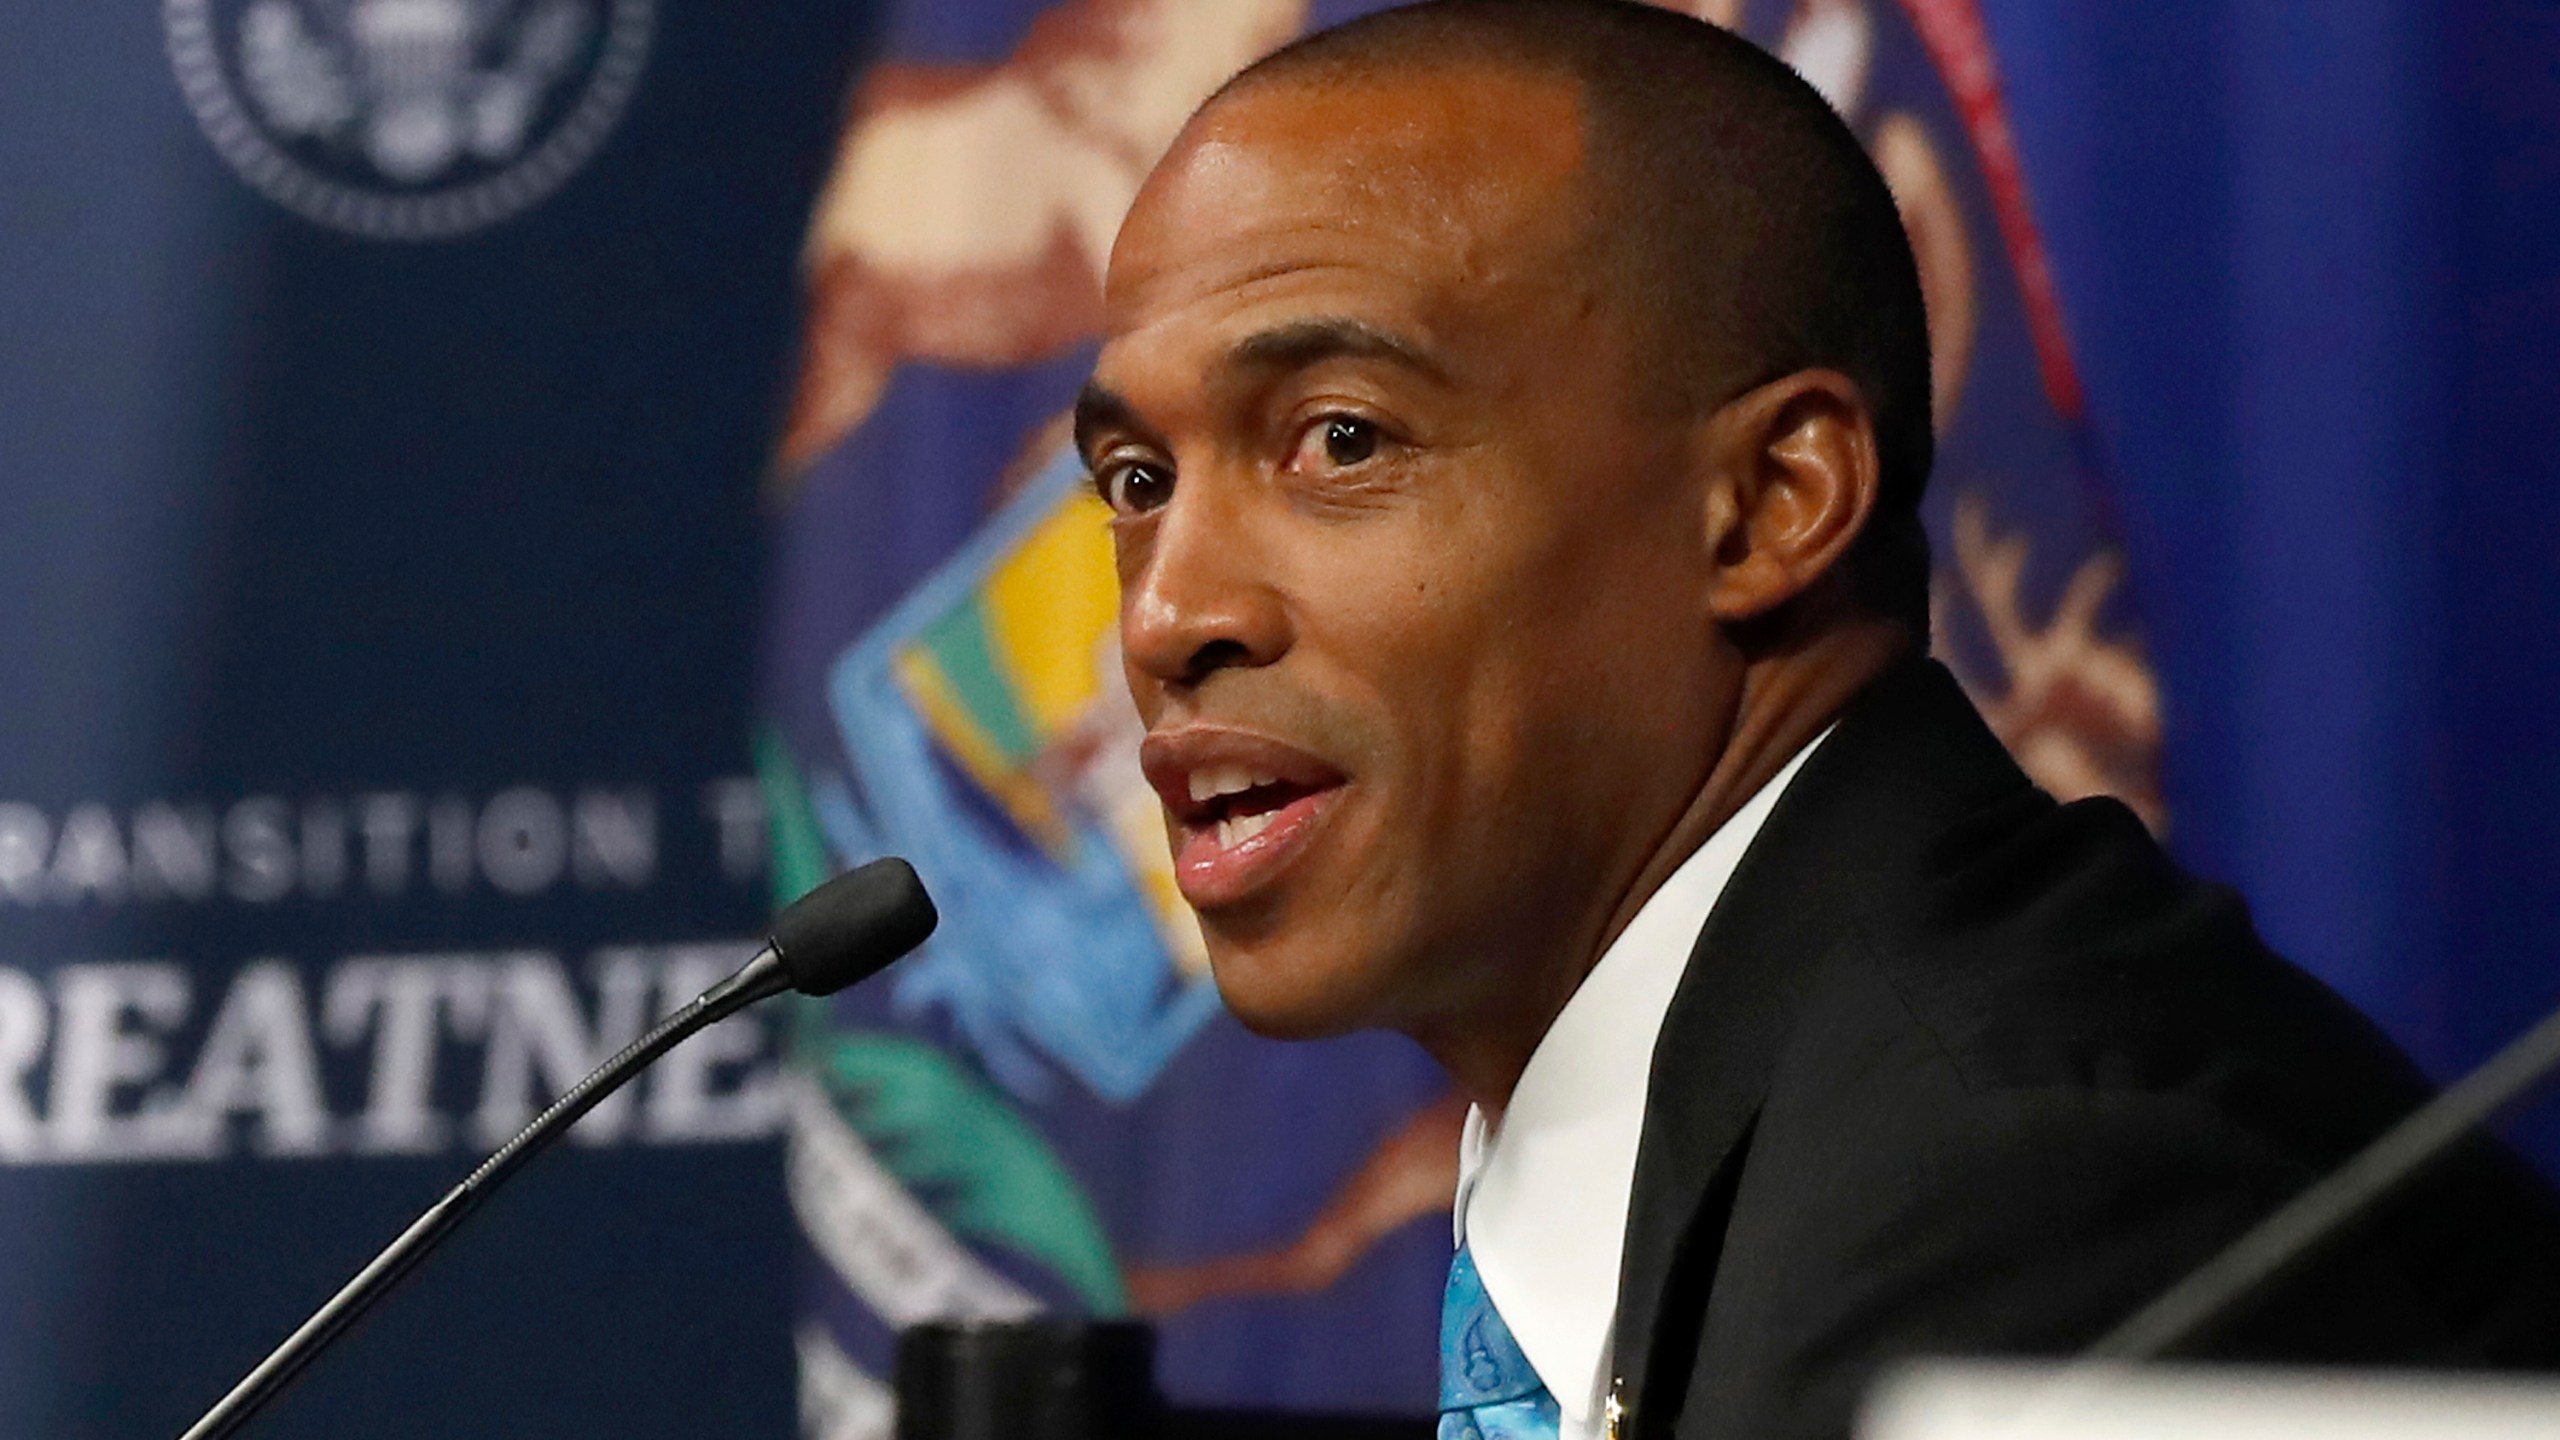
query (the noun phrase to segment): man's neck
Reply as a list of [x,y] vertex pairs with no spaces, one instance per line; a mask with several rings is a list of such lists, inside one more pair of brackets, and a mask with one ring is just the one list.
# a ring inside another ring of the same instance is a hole
[[1839,625],[1799,645],[1772,647],[1746,662],[1730,729],[1719,757],[1643,862],[1596,913],[1600,922],[1544,983],[1522,983],[1496,998],[1496,1006],[1462,1024],[1414,1037],[1450,1072],[1460,1090],[1497,1120],[1537,1045],[1584,978],[1673,872],[1831,723],[1863,688],[1913,647],[1910,633],[1898,626],[1875,622]]

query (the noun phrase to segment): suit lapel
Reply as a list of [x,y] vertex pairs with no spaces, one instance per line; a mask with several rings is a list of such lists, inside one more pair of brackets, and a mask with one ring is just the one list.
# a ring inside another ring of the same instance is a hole
[[1708,918],[1671,1004],[1655,1051],[1625,1244],[1616,1325],[1616,1390],[1627,1402],[1630,1435],[1667,1436],[1678,1418],[1751,1129],[1804,992],[1829,956],[1852,939],[1867,912],[1912,884],[1929,841],[1967,813],[2029,785],[1943,667],[1916,657],[1887,672],[1856,699],[1791,784]]

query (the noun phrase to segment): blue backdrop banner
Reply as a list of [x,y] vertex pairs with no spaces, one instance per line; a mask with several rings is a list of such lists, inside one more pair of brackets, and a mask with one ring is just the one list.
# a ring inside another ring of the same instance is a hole
[[[794,332],[792,258],[866,24],[849,2],[754,13],[660,0],[173,0],[11,8],[0,64],[0,800],[0,1435],[54,1439],[173,1435],[502,1135],[662,1008],[734,965],[764,908],[763,825],[746,742],[760,545],[754,502]],[[260,1436],[788,1434],[794,1420],[777,1055],[767,1028],[713,1033],[596,1115],[258,1426]]]

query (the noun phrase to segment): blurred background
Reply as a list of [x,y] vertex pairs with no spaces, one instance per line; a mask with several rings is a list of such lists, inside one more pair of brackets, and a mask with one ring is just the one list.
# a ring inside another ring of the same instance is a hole
[[[911,853],[945,905],[943,934],[879,988],[714,1030],[591,1119],[264,1421],[270,1436],[885,1436],[887,1345],[901,1323],[1051,1307],[1159,1317],[1164,1384],[1187,1402],[1415,1412],[1428,1406],[1457,1111],[1431,1067],[1398,1040],[1267,1046],[1221,1015],[1167,878],[1112,679],[1108,555],[1055,423],[1091,358],[1100,258],[1137,179],[1202,93],[1289,35],[1369,7],[1335,0],[154,0],[96,6],[7,0],[0,58],[0,1435],[174,1434],[473,1160],[641,1026],[741,961],[771,904],[874,852]],[[1933,488],[1941,647],[2020,755],[2057,791],[2124,794],[2197,869],[2241,888],[2274,943],[2365,1008],[2440,1076],[2474,1063],[2560,998],[2560,58],[2560,14],[2538,1],[1687,0],[1796,62],[1865,136],[1904,206],[1931,299],[1943,456]],[[2560,1166],[2560,1105],[2513,1117],[2518,1143]]]

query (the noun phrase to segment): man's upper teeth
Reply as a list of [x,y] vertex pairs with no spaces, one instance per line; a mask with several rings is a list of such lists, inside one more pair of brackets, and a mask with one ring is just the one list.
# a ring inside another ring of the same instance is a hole
[[1276,777],[1239,766],[1208,766],[1192,771],[1188,781],[1190,798],[1196,803],[1277,783]]

